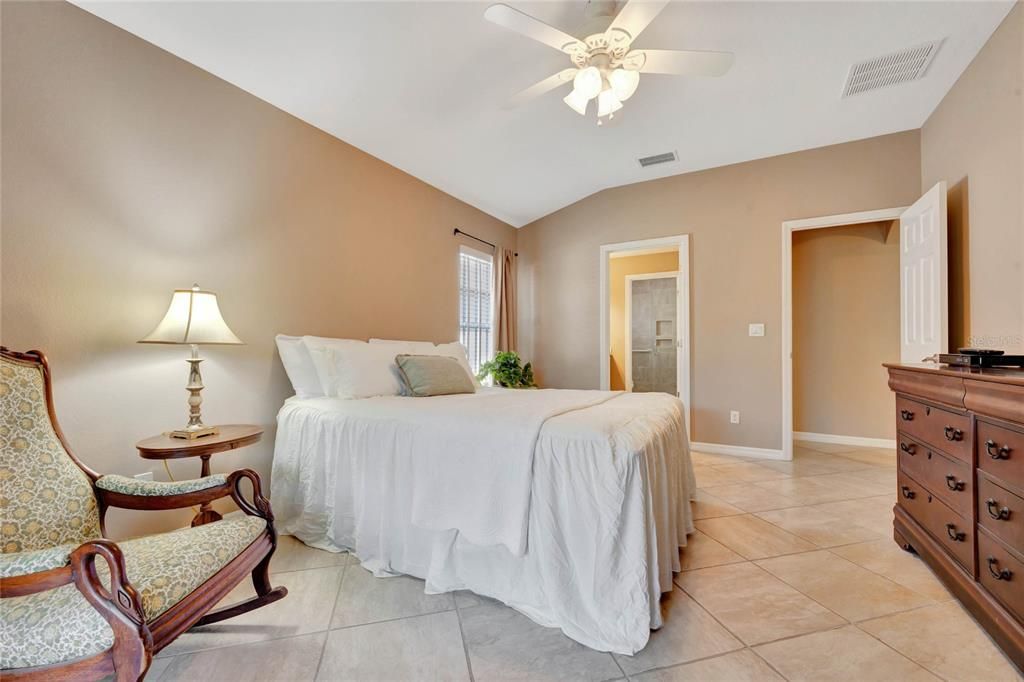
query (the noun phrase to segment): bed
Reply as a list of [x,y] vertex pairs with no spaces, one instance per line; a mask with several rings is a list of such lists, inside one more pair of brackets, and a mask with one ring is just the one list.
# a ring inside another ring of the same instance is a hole
[[272,476],[272,500],[279,530],[312,546],[333,551],[351,551],[376,576],[406,574],[424,579],[427,593],[467,590],[499,601],[593,649],[631,655],[646,646],[651,630],[661,627],[660,595],[671,590],[673,573],[679,570],[679,550],[693,529],[690,502],[696,490],[680,400],[664,394],[482,388],[475,393],[418,398],[391,395],[350,400],[327,397],[289,398],[279,412]]

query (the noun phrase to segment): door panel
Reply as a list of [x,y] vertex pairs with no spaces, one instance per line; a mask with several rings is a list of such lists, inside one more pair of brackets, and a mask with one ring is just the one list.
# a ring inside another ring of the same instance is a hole
[[948,346],[947,240],[946,184],[939,182],[901,215],[900,226],[901,362],[920,362],[926,357],[946,351]]
[[628,360],[631,364],[630,368],[631,390],[635,392],[665,392],[673,395],[677,394],[678,320],[678,307],[677,276],[652,279],[636,279],[631,282],[629,327],[631,356]]

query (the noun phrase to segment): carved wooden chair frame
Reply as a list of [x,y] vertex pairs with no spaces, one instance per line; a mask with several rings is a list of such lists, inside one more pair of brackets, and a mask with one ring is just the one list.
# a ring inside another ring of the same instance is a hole
[[[146,622],[139,594],[129,581],[122,552],[115,542],[103,538],[85,542],[71,553],[69,566],[14,577],[0,578],[0,599],[26,596],[72,583],[109,624],[114,634],[114,644],[110,649],[90,657],[43,666],[0,670],[3,680],[67,680],[96,679],[113,674],[118,682],[137,681],[145,675],[154,655],[189,628],[227,619],[281,599],[287,594],[287,588],[270,586],[269,564],[278,543],[270,503],[262,493],[260,476],[253,470],[244,469],[233,472],[222,485],[188,493],[162,496],[137,496],[105,490],[94,485],[101,475],[83,464],[73,453],[58,423],[53,404],[50,371],[44,354],[37,350],[21,353],[0,346],[0,356],[42,369],[47,407],[53,429],[69,457],[89,477],[98,505],[101,533],[106,536],[104,521],[106,510],[112,507],[141,510],[165,510],[191,507],[229,496],[243,512],[267,520],[266,528],[251,544],[204,583],[154,620]],[[257,596],[236,604],[211,611],[214,606],[245,578],[250,573]],[[110,586],[102,584],[96,570],[97,557],[106,562],[110,573]],[[252,485],[252,502],[246,499],[240,487],[244,479]]]

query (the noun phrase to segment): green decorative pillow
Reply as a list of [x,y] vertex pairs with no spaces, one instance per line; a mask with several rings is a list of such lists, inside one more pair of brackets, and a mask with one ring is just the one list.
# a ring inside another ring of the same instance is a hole
[[411,396],[424,397],[455,394],[474,393],[476,389],[471,377],[455,358],[434,355],[397,355],[395,359],[403,379]]

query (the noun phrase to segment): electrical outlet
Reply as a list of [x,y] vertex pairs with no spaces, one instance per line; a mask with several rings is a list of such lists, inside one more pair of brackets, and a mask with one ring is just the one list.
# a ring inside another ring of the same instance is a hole
[[154,472],[150,471],[145,472],[134,475],[134,479],[145,481],[153,481],[153,473]]
[[730,413],[730,424],[740,424],[740,412],[733,409]]
[[750,323],[748,326],[748,335],[751,337],[765,337],[765,325],[762,323]]

